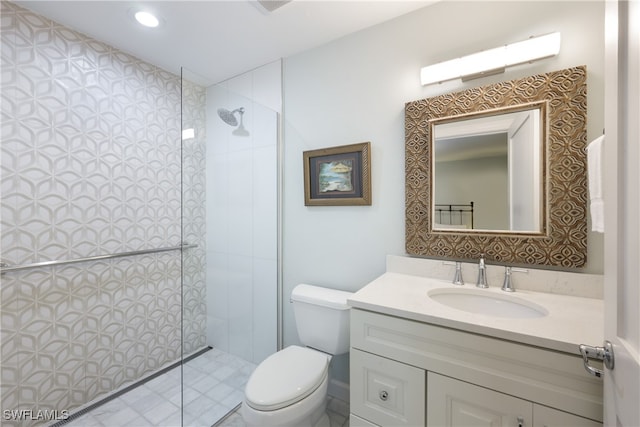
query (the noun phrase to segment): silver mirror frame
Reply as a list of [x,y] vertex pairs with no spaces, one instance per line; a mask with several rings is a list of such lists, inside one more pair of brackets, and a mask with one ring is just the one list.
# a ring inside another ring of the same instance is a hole
[[[580,66],[557,71],[489,85],[411,102],[405,105],[405,238],[407,254],[447,259],[477,259],[483,252],[487,260],[510,264],[554,266],[579,269],[587,263],[587,204],[586,145],[586,66]],[[464,230],[432,230],[433,213],[431,185],[432,180],[431,137],[432,121],[440,119],[540,102],[546,104],[545,137],[545,206],[543,211],[546,225],[541,233],[485,232],[468,232]]]

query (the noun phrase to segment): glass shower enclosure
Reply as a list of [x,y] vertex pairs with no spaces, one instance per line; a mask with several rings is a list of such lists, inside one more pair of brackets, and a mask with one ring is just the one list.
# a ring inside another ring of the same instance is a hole
[[[0,335],[1,425],[18,427],[49,425],[211,425],[241,402],[243,386],[256,363],[277,349],[278,288],[278,109],[263,101],[265,75],[279,82],[280,63],[219,85],[201,85],[160,69],[9,2],[2,2],[2,53],[0,167]],[[232,127],[216,113],[219,108],[227,108],[239,123]],[[251,82],[249,91],[243,91],[241,80]]]
[[279,116],[281,65],[278,61],[221,83],[208,85],[203,78],[186,70],[182,72],[182,131],[183,205],[182,228],[185,243],[197,247],[183,252],[183,357],[183,409],[185,425],[201,424],[220,419],[240,405],[247,380],[257,364],[278,349],[279,279],[278,275],[279,175]]
[[[119,394],[153,377],[156,373],[181,361],[182,271],[180,108],[180,77],[159,69],[9,2],[2,2],[2,128],[0,166],[0,255],[3,263],[0,277],[2,426],[30,426],[67,422],[94,409],[102,399],[118,400]],[[112,416],[123,410],[122,421],[155,416],[150,401],[138,401],[137,409],[112,407]],[[180,419],[180,401],[164,419]],[[172,391],[180,398],[180,377]]]

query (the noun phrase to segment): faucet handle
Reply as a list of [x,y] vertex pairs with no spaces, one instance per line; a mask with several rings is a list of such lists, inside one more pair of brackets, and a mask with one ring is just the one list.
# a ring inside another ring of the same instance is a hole
[[455,273],[454,278],[452,282],[455,285],[464,285],[464,281],[462,276],[461,263],[460,261],[456,261],[455,266]]
[[524,269],[517,268],[513,268],[509,266],[505,266],[505,275],[503,284],[501,290],[507,292],[515,292],[515,288],[513,284],[512,277],[512,272],[517,272],[528,273],[528,270]]
[[481,253],[478,268],[478,276],[476,284],[476,287],[482,288],[486,288],[490,287],[488,285],[486,273],[486,268],[485,264],[484,253]]
[[512,275],[512,268],[506,265],[505,270],[505,275],[503,283],[501,290],[507,292],[514,292],[515,290],[513,286],[511,275]]

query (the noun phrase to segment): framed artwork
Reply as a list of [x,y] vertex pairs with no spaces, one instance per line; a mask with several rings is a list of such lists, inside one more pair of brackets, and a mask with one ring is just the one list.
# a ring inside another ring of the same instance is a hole
[[362,143],[333,147],[303,152],[305,206],[335,206],[358,205],[371,205],[370,141]]

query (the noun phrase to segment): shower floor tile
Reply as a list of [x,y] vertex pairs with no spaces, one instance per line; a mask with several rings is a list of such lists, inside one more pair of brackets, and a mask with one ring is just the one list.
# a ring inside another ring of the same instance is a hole
[[[256,365],[216,349],[211,349],[186,363],[181,369],[177,367],[159,376],[65,424],[65,427],[140,427],[144,426],[167,427],[180,426],[183,420],[184,426],[203,427],[211,427],[241,403],[245,385]],[[184,376],[184,384],[181,390],[181,380]],[[184,414],[179,410],[182,405],[184,409]]]

